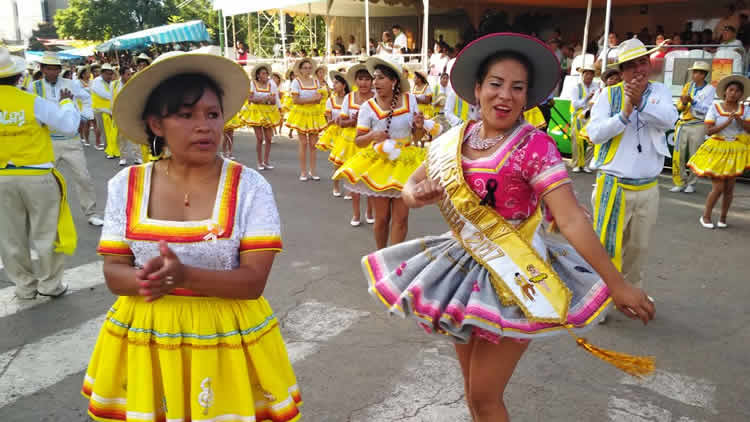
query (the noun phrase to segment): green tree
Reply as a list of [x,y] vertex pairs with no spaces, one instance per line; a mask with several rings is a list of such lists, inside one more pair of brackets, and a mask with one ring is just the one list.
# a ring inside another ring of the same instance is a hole
[[291,45],[292,51],[299,51],[303,49],[310,55],[313,49],[318,49],[320,54],[325,54],[325,25],[324,18],[320,16],[312,16],[312,22],[309,16],[300,14],[293,17],[293,21],[291,27],[287,26],[291,31]]

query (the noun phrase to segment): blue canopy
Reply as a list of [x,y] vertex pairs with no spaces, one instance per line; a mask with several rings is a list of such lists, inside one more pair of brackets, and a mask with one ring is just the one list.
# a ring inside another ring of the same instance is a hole
[[[41,59],[45,52],[43,51],[36,51],[30,50],[25,52],[27,62],[28,61],[38,62]],[[66,53],[65,51],[60,51],[56,53],[60,60],[65,61],[71,61],[80,60],[84,58],[84,57],[78,55]]]
[[96,47],[96,51],[106,52],[114,49],[121,50],[136,50],[143,49],[153,44],[167,44],[183,42],[196,42],[209,41],[210,37],[205,25],[202,20],[196,20],[183,23],[174,24],[152,28],[137,32],[120,36],[112,39]]

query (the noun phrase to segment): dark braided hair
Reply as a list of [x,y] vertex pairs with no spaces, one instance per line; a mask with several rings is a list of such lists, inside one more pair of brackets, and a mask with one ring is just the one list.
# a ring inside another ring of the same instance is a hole
[[394,85],[393,95],[391,103],[391,108],[389,111],[387,118],[387,123],[385,132],[390,135],[389,131],[394,111],[401,93],[400,78],[398,74],[394,70],[389,67],[382,65],[376,65],[375,69],[380,71],[389,79],[397,81],[395,87]]

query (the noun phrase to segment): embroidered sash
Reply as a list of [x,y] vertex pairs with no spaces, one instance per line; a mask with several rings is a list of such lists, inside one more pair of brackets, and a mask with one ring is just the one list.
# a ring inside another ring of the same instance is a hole
[[[510,301],[519,306],[530,321],[566,324],[572,293],[551,267],[547,259],[546,247],[542,238],[541,215],[540,209],[517,228],[509,223],[491,207],[480,205],[480,199],[465,181],[461,165],[461,147],[467,123],[445,133],[437,143],[430,146],[426,162],[426,168],[429,176],[440,183],[446,191],[445,197],[439,204],[439,208],[455,235],[462,245],[491,275],[492,284],[503,302]],[[509,158],[511,154],[533,131],[522,132],[514,139],[500,166]],[[533,285],[543,279],[550,289],[537,289]]]
[[[624,132],[603,144],[599,144],[595,145],[594,158],[595,167],[598,168],[603,165],[608,163],[613,159],[618,148],[624,133]],[[610,117],[617,115],[622,109],[624,107],[625,99],[623,84],[621,83],[607,88],[607,93],[610,106]]]

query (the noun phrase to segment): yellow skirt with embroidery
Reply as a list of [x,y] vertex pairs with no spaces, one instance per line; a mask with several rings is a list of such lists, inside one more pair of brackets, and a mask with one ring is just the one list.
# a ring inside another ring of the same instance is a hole
[[323,151],[329,151],[333,149],[335,145],[338,141],[342,128],[336,124],[330,124],[321,135],[318,141],[315,146],[318,150]]
[[315,134],[324,130],[327,126],[327,122],[325,117],[320,108],[319,104],[295,104],[292,108],[285,124],[286,126],[303,134]]
[[743,174],[745,170],[750,169],[750,146],[748,143],[748,135],[740,135],[737,140],[731,141],[724,140],[719,137],[713,136],[706,140],[692,157],[686,165],[699,176],[704,177],[720,178],[735,177]]
[[266,300],[239,300],[169,295],[148,304],[142,297],[119,297],[109,312],[102,327],[85,376],[82,393],[89,401],[88,413],[95,421],[196,421],[200,420],[243,421],[247,420],[281,422],[299,421],[300,392],[279,329],[279,324]]
[[252,127],[262,127],[267,128],[276,127],[281,124],[281,114],[278,108],[275,104],[248,104],[247,111],[243,117],[243,119],[246,125]]
[[357,131],[356,127],[341,128],[340,134],[335,143],[334,146],[329,155],[328,160],[337,167],[342,165],[356,154],[360,149],[355,142]]
[[387,157],[375,151],[371,145],[361,149],[350,159],[344,162],[334,174],[333,179],[343,179],[354,185],[363,184],[370,190],[376,193],[388,192],[392,194],[400,192],[411,175],[423,162],[426,156],[426,150],[416,146],[409,146],[403,147],[398,158],[391,160]]

